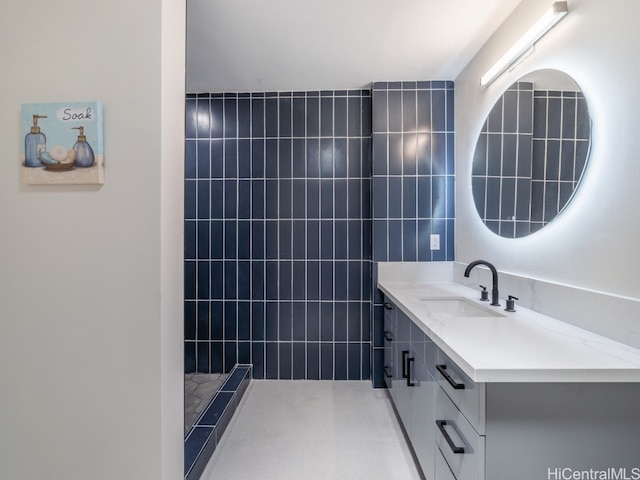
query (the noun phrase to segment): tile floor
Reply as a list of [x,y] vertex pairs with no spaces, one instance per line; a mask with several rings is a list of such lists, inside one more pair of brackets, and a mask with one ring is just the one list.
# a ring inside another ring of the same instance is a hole
[[244,397],[226,432],[202,474],[201,480],[235,479],[270,480],[324,480],[333,479],[402,480],[421,479],[385,391],[381,389],[373,389],[369,381],[356,382],[252,380]]
[[184,433],[186,434],[202,412],[227,377],[227,374],[214,374],[190,373],[185,375],[184,386],[184,402],[185,406],[184,423]]

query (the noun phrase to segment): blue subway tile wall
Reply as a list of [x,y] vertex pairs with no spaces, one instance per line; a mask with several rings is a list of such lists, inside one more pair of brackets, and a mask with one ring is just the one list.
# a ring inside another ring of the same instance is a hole
[[[373,169],[372,183],[373,195],[373,261],[444,261],[453,259],[454,183],[455,174],[454,167],[453,82],[377,82],[373,84],[373,112],[372,153]],[[440,250],[430,250],[428,239],[431,234],[440,234]]]
[[371,90],[346,91],[237,93],[186,95],[185,256],[185,370],[203,372],[228,372],[237,362],[253,364],[253,378],[370,379],[371,319]]
[[[274,92],[243,94],[203,94],[187,96],[187,118],[185,203],[185,370],[207,372],[229,371],[236,362],[253,363],[254,378],[359,379],[372,378],[375,386],[382,386],[382,298],[376,288],[376,273],[371,262],[453,260],[454,176],[453,128],[453,85],[451,81],[375,83],[371,91]],[[429,250],[429,235],[440,234],[441,250]]]
[[[452,261],[454,257],[454,227],[455,159],[454,154],[453,81],[422,81],[418,82],[375,82],[372,89],[372,262],[403,261]],[[376,287],[377,271],[374,267],[372,289],[372,378],[375,387],[383,387],[383,299]],[[430,250],[430,237],[433,233],[439,235],[440,249]]]

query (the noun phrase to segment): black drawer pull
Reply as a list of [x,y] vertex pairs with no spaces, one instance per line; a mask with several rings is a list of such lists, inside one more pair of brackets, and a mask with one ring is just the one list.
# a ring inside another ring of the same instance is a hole
[[453,441],[447,432],[444,426],[448,423],[444,420],[436,420],[437,427],[440,431],[454,454],[464,454],[465,452],[464,447],[460,447],[455,445]]
[[402,350],[402,378],[406,378],[408,377],[407,370],[407,357],[410,352],[408,350],[404,350],[403,352]]
[[391,378],[393,377],[393,373],[390,367],[386,366],[384,368],[384,373],[387,378]]
[[393,336],[392,338],[391,332],[385,330],[384,335],[385,340],[389,341],[393,341]]
[[409,357],[407,360],[407,379],[406,377],[408,387],[413,387],[417,385],[417,383],[411,381],[411,367],[415,359],[414,357]]
[[459,383],[454,380],[449,374],[446,370],[446,365],[436,365],[437,369],[452,387],[452,388],[457,389],[465,389],[465,385],[463,383]]
[[394,309],[393,308],[392,304],[388,302],[386,302],[383,304],[385,309],[390,310]]

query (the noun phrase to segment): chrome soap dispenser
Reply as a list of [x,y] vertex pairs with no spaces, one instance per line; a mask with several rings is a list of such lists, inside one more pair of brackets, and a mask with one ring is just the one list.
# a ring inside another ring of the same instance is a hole
[[33,125],[29,133],[25,137],[25,167],[41,167],[42,164],[39,158],[40,153],[46,150],[46,136],[42,133],[38,124],[38,118],[47,118],[47,116],[34,114],[33,117]]
[[72,149],[76,151],[76,166],[81,168],[85,168],[90,167],[94,164],[94,153],[92,147],[87,143],[86,138],[84,134],[84,129],[83,125],[78,127],[72,127],[72,129],[78,129],[79,133],[77,141],[74,145]]

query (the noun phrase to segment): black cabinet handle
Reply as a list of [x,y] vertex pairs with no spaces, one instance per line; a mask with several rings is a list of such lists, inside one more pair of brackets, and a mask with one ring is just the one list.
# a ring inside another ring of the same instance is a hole
[[446,370],[446,365],[436,365],[437,369],[452,387],[452,388],[457,389],[465,389],[465,385],[462,383],[457,383],[449,374]]
[[444,420],[435,420],[438,428],[442,434],[450,448],[451,448],[454,454],[461,454],[465,453],[464,447],[460,447],[455,445],[455,444],[447,432],[445,427],[448,423]]
[[407,357],[410,352],[408,350],[404,350],[403,352],[402,350],[402,378],[406,378],[408,377],[407,372]]
[[391,378],[393,377],[393,373],[390,367],[386,366],[384,368],[384,373],[387,378]]
[[412,378],[411,371],[411,367],[415,359],[414,357],[409,357],[407,360],[407,379],[406,377],[408,387],[413,387],[417,385],[417,383],[411,381],[411,376]]
[[391,332],[387,331],[385,331],[384,334],[384,338],[388,341],[392,341],[393,339]]
[[390,310],[394,309],[393,308],[392,304],[388,302],[386,302],[383,304],[385,309]]

